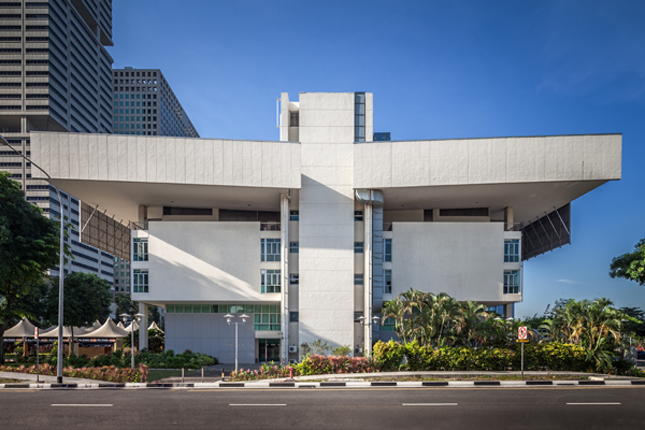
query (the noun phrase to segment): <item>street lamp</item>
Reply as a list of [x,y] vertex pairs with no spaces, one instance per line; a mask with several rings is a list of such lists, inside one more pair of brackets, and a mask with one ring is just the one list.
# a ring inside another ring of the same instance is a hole
[[[135,364],[134,349],[134,328],[133,324],[136,318],[137,322],[140,322],[141,318],[145,315],[138,313],[131,317],[132,318],[131,327],[130,325],[131,337],[131,366],[134,371]],[[127,322],[127,319],[130,318],[130,314],[124,313],[119,316],[122,317],[124,323]]]
[[[238,368],[238,323],[237,321],[233,324],[235,324],[235,371],[237,374]],[[230,313],[223,316],[227,319],[228,326],[229,324],[230,326],[231,320],[235,317]],[[242,323],[245,324],[246,320],[249,316],[245,314],[243,314],[239,316],[242,320]]]
[[[364,316],[360,316],[358,319],[362,327],[369,326],[377,326],[379,322],[379,317],[377,316],[372,316],[371,321],[367,318]],[[371,345],[365,345],[364,351],[367,351],[368,355],[371,351]]]
[[46,175],[50,183],[55,187],[60,204],[60,248],[59,252],[60,256],[59,267],[59,295],[58,318],[58,329],[57,370],[57,381],[60,385],[63,381],[63,320],[64,270],[64,204],[59,190],[49,174],[39,166],[20,152],[14,149],[5,138],[0,135],[0,145],[5,145],[14,152],[30,163]]

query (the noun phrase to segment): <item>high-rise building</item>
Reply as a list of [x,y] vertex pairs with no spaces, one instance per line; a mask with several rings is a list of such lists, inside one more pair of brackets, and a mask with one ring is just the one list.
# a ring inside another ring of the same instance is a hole
[[190,120],[165,78],[159,69],[134,69],[130,67],[125,68],[113,70],[114,108],[113,113],[115,134],[137,135],[151,135],[185,137],[200,137]]
[[[94,133],[112,133],[112,100],[111,79],[112,59],[105,47],[112,46],[112,0],[58,0],[38,1],[0,1],[0,133],[14,149],[30,157],[30,131],[64,131]],[[29,201],[41,207],[46,216],[59,217],[62,209],[76,229],[69,232],[74,260],[70,260],[64,271],[85,271],[95,273],[112,283],[112,256],[82,243],[80,237],[79,200],[62,192],[63,203],[59,201],[54,189],[46,181],[32,179],[32,165],[7,148],[0,148],[0,170],[9,171],[13,179],[19,181]],[[83,168],[78,162],[71,161],[74,169]],[[74,158],[73,152],[67,155]]]

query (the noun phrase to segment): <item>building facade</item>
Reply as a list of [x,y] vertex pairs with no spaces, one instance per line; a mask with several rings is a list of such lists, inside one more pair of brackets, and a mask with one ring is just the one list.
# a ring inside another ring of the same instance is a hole
[[199,137],[199,135],[167,81],[159,69],[134,69],[130,67],[113,70],[114,107],[113,112],[115,134],[151,136],[151,135],[189,137]]
[[[571,241],[570,202],[610,180],[621,179],[621,135],[552,136],[373,142],[373,97],[371,93],[301,93],[295,102],[285,93],[281,96],[280,141],[237,141],[213,139],[81,135],[84,145],[74,146],[69,134],[35,134],[34,156],[66,190],[101,205],[118,218],[135,221],[140,228],[132,232],[132,299],[166,308],[166,347],[178,351],[189,349],[215,355],[223,362],[233,362],[235,329],[224,316],[230,313],[239,324],[240,362],[297,359],[299,345],[320,339],[332,346],[350,345],[356,353],[368,352],[374,341],[394,336],[388,321],[371,324],[372,317],[380,317],[383,303],[412,288],[436,293],[445,292],[460,300],[473,300],[501,310],[508,316],[523,294],[522,261]],[[89,172],[71,171],[63,162],[72,151],[90,167]]]
[[[112,133],[112,111],[111,70],[113,60],[105,48],[112,45],[112,0],[81,1],[63,0],[34,1],[21,0],[12,2],[0,1],[0,133],[14,149],[29,157],[31,153],[30,131],[63,131],[90,133]],[[81,243],[79,220],[79,201],[63,192],[61,203],[54,189],[49,183],[33,176],[31,164],[7,148],[0,147],[0,170],[11,172],[12,179],[20,182],[28,200],[42,208],[45,215],[58,218],[63,210],[75,228],[69,231],[74,260],[70,260],[64,272],[86,271],[97,274],[112,283],[112,256]],[[58,275],[57,268],[51,274]]]

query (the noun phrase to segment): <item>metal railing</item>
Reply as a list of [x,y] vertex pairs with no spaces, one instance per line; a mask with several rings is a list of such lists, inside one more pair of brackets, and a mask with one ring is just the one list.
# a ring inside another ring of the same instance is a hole
[[263,231],[279,231],[281,230],[281,226],[280,222],[261,222],[260,225],[260,230]]

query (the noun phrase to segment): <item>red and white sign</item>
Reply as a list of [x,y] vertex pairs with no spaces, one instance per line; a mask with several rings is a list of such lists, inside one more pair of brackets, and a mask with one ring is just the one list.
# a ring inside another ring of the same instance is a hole
[[40,338],[39,337],[39,329],[37,326],[35,329],[35,334],[34,332],[35,338],[36,339]]
[[519,327],[518,332],[518,339],[522,340],[526,340],[527,338],[527,327],[522,326],[524,327]]

